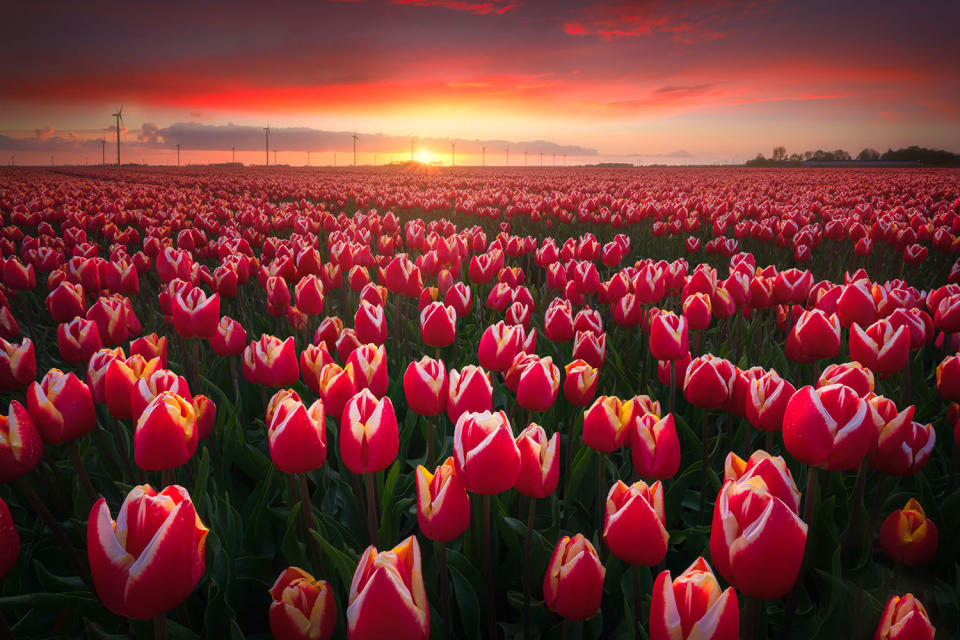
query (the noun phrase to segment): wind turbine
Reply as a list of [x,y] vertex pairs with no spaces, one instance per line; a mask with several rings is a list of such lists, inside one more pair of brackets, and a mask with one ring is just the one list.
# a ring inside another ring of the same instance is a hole
[[452,155],[451,166],[455,166],[455,150],[456,142],[452,142],[454,143],[451,143]]
[[122,104],[117,113],[111,114],[111,115],[116,118],[116,131],[117,153],[117,164],[118,168],[121,164],[120,151],[120,129],[123,123],[122,112]]
[[177,166],[180,167],[180,156],[181,144],[177,142],[176,146],[177,150]]
[[486,146],[482,146],[482,166],[485,167],[485,154]]
[[264,129],[265,133],[266,155],[266,166],[269,166],[269,149],[270,129],[268,124]]
[[105,138],[101,138],[100,142],[101,144],[102,150],[101,148],[102,154],[102,165],[105,166],[105,146],[106,142]]
[[232,147],[232,157],[231,164],[235,164],[235,153],[236,147]]
[[411,151],[411,163],[414,159],[414,149],[415,139],[411,137],[410,141]]
[[357,166],[357,155],[356,146],[358,138],[356,131],[355,131],[352,137],[353,139],[353,162],[354,166]]
[[523,152],[524,154],[524,165],[526,168],[527,164],[527,156],[528,152],[525,148]]
[[506,156],[506,166],[509,166],[509,148],[507,148],[506,150],[505,148]]

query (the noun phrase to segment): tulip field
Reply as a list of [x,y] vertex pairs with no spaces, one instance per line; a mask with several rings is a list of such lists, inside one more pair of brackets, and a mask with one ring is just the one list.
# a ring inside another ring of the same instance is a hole
[[0,638],[306,639],[587,638],[674,640],[781,638],[919,639],[960,637],[960,171],[923,169],[779,169],[425,168],[148,168],[0,169]]

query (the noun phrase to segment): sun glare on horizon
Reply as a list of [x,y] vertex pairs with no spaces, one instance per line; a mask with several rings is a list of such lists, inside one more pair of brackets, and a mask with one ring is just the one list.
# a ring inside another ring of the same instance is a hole
[[425,148],[421,148],[416,152],[415,157],[417,161],[423,164],[429,164],[433,161],[435,157],[432,151]]

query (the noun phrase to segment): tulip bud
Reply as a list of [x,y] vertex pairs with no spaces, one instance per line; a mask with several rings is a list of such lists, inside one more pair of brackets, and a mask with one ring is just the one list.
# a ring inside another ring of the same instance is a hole
[[405,371],[403,379],[403,385],[405,397],[410,408],[413,412],[423,416],[436,416],[444,410],[447,400],[447,377],[446,368],[442,360],[435,360],[424,355],[419,361],[410,363]]
[[26,386],[36,379],[37,371],[36,359],[33,342],[28,338],[23,338],[19,345],[12,343],[0,338],[0,392],[8,392],[18,388]]
[[186,379],[167,369],[158,369],[138,379],[131,389],[130,407],[132,420],[136,421],[150,401],[161,392],[169,390],[174,392],[189,402],[193,402]]
[[903,596],[892,596],[885,607],[873,640],[933,640],[935,636],[935,630],[923,605],[912,594],[908,593]]
[[514,439],[511,427],[505,413],[501,411],[494,413],[484,411],[463,413],[456,422],[453,445],[455,469],[469,491],[485,495],[491,495],[503,492],[514,486],[520,471],[520,452]]
[[658,481],[650,486],[641,481],[629,486],[618,480],[610,490],[607,497],[603,533],[603,540],[613,554],[621,560],[633,565],[653,566],[661,562],[666,555],[669,535],[665,527],[664,498],[662,484]]
[[553,362],[551,357],[537,358],[522,370],[519,375],[516,391],[516,397],[519,405],[531,411],[545,411],[550,408],[556,399],[560,383],[560,376],[559,369]]
[[415,536],[411,536],[390,551],[380,552],[373,546],[368,547],[360,559],[349,590],[347,617],[348,640],[379,640],[383,638],[394,638],[398,640],[426,640],[429,636],[429,607],[423,581],[420,548]]
[[853,324],[850,331],[849,346],[851,359],[861,363],[883,379],[901,370],[907,363],[910,351],[910,335],[905,327],[894,328],[889,321],[882,319],[874,323],[864,331],[857,322]]
[[605,570],[592,544],[583,535],[578,533],[573,537],[565,536],[558,541],[550,560],[544,577],[543,590],[545,603],[550,610],[565,618],[573,620],[584,620],[596,614],[601,604]]
[[949,402],[955,402],[960,401],[960,356],[954,355],[948,355],[944,359],[936,368],[936,385],[940,397]]
[[419,322],[421,337],[425,344],[434,347],[445,347],[451,344],[456,338],[456,326],[457,314],[453,307],[445,305],[440,302],[432,302],[421,310],[419,317]]
[[520,455],[520,468],[515,487],[519,493],[534,498],[544,498],[550,495],[556,490],[559,479],[558,432],[548,439],[542,426],[532,423],[517,437],[516,442]]
[[790,455],[802,463],[834,471],[851,470],[857,468],[871,447],[875,432],[870,420],[867,405],[850,387],[838,384],[825,386],[815,390],[810,386],[803,387],[795,393],[786,406],[783,423],[783,436],[785,446]]
[[355,315],[354,326],[359,343],[370,343],[381,345],[385,343],[388,333],[385,313],[382,306],[372,304],[362,299]]
[[931,424],[922,424],[913,421],[914,409],[912,405],[899,412],[894,402],[884,397],[871,394],[864,398],[870,411],[870,417],[876,430],[877,438],[870,451],[869,463],[872,468],[889,475],[900,476],[910,475],[921,469],[929,459],[936,441],[936,433]]
[[192,399],[191,403],[197,418],[198,440],[203,440],[209,437],[213,433],[216,422],[216,404],[206,396],[201,394],[196,394]]
[[45,305],[55,323],[66,323],[79,316],[83,316],[85,312],[83,285],[63,281],[46,298]]
[[870,290],[869,281],[865,279],[860,279],[845,286],[837,301],[837,313],[840,323],[846,328],[850,327],[855,323],[865,326],[872,324],[876,318],[876,303]]
[[660,418],[654,414],[649,413],[637,416],[631,420],[628,437],[634,471],[643,478],[664,479],[673,477],[678,471],[681,459],[680,445],[672,413]]
[[711,557],[720,574],[743,594],[760,599],[770,599],[785,595],[796,581],[804,554],[808,527],[790,507],[768,490],[764,481],[725,481],[715,504],[710,541]]
[[131,402],[133,391],[140,378],[149,376],[161,367],[159,358],[155,358],[149,361],[138,355],[133,355],[125,360],[118,358],[112,360],[106,370],[104,377],[104,393],[107,406],[111,415],[118,419],[130,419],[134,416]]
[[27,392],[27,402],[30,416],[46,443],[56,445],[82,437],[96,428],[96,412],[89,388],[72,372],[64,373],[58,369],[54,368],[49,370],[40,383],[33,382]]
[[243,351],[243,369],[244,377],[251,383],[272,387],[284,387],[294,384],[299,378],[299,367],[295,350],[294,340],[292,336],[283,341],[273,336],[265,334],[258,340],[251,342]]
[[817,383],[817,389],[832,384],[843,384],[853,389],[859,397],[864,397],[873,392],[875,383],[873,372],[858,362],[848,362],[850,363],[828,365],[823,371]]
[[466,365],[461,370],[451,369],[448,375],[447,415],[451,422],[456,423],[462,414],[469,412],[491,411],[493,389],[489,374],[480,367],[472,365]]
[[688,366],[684,377],[683,390],[685,398],[693,405],[707,409],[715,409],[721,407],[727,402],[731,395],[736,372],[731,363],[725,359],[719,358],[708,353],[701,357],[694,358]]
[[304,313],[310,315],[318,315],[322,313],[324,308],[324,292],[322,283],[316,275],[304,275],[295,287],[295,294],[296,306]]
[[652,321],[650,327],[650,349],[652,356],[658,360],[677,360],[683,357],[689,350],[687,322],[685,318],[679,317],[671,312],[661,312]]
[[472,309],[472,290],[469,285],[462,282],[455,282],[447,291],[444,297],[444,304],[453,307],[457,317],[465,317],[469,315]]
[[89,388],[96,403],[103,404],[106,402],[105,391],[105,385],[106,373],[113,360],[120,359],[122,362],[125,358],[123,349],[119,347],[115,349],[100,349],[96,353],[92,354],[88,362],[86,381]]
[[711,299],[707,294],[701,293],[693,293],[684,300],[682,305],[683,315],[690,329],[697,331],[703,331],[709,327],[711,319]]
[[[12,517],[6,502],[0,497],[0,579],[1,581],[17,562],[20,552],[20,540]],[[2,459],[2,453],[0,453],[0,459]]]
[[329,640],[335,629],[337,617],[337,608],[332,589],[326,581],[318,580],[305,571],[296,567],[289,567],[282,572],[269,591],[272,601],[269,611],[269,621],[271,632],[275,640]]
[[386,393],[389,382],[385,345],[376,346],[372,344],[367,344],[358,347],[352,351],[347,360],[347,364],[352,366],[357,391],[368,388],[377,397],[381,397]]
[[92,576],[97,593],[104,605],[115,614],[130,618],[149,620],[167,612],[182,603],[192,591],[205,571],[204,548],[208,530],[200,520],[187,490],[177,485],[168,487],[158,494],[148,485],[133,487],[124,502],[116,522],[112,520],[106,501],[102,498],[92,507],[87,526],[87,547]]
[[561,299],[555,299],[546,310],[544,320],[544,330],[547,338],[553,342],[565,342],[571,340],[574,335],[573,319],[571,306],[569,302]]
[[340,449],[342,461],[350,471],[357,474],[366,473],[374,473],[390,466],[396,458],[399,448],[399,432],[393,405],[389,398],[377,399],[369,389],[362,389],[351,398],[343,410],[340,426]]
[[801,495],[783,456],[774,457],[762,450],[757,450],[745,461],[731,451],[727,456],[724,466],[724,481],[745,482],[749,481],[761,483],[769,493],[779,499],[795,513],[799,515],[800,499]]
[[208,338],[216,333],[218,320],[220,316],[220,301],[218,293],[209,297],[197,286],[188,291],[182,290],[173,297],[171,310],[174,326],[178,334],[185,338]]
[[468,494],[461,479],[456,473],[453,458],[449,456],[443,464],[437,467],[434,473],[430,473],[422,464],[416,468],[417,520],[421,533],[430,539],[441,543],[451,541],[463,534],[469,526],[470,518],[470,504]]
[[894,561],[912,567],[922,566],[929,563],[936,554],[938,541],[938,530],[934,523],[926,518],[924,511],[918,501],[910,498],[903,509],[892,512],[881,525],[879,538],[880,544],[886,554]]
[[153,333],[130,341],[130,355],[142,355],[148,361],[154,358],[160,358],[160,364],[161,368],[167,368],[167,348],[168,340],[166,336],[160,337],[157,333]]
[[196,414],[191,403],[172,391],[163,391],[149,403],[137,421],[134,438],[134,456],[137,466],[146,471],[174,469],[186,463],[195,452],[199,436]]
[[802,313],[791,330],[786,343],[786,352],[788,357],[793,360],[802,363],[835,357],[839,353],[840,341],[840,321],[836,314],[827,314],[817,308]]
[[582,359],[594,367],[601,368],[605,361],[606,333],[597,334],[589,330],[587,331],[578,331],[575,336],[572,354],[574,359]]
[[225,357],[238,355],[243,352],[247,342],[246,332],[242,325],[227,316],[223,316],[217,325],[215,333],[208,340],[212,349],[217,355]]
[[353,371],[353,365],[347,364],[343,369],[335,363],[329,363],[322,368],[317,379],[318,389],[317,393],[323,401],[325,410],[328,415],[339,419],[342,415],[344,407],[357,391]]
[[39,462],[43,454],[43,441],[27,409],[14,399],[9,406],[9,411],[7,416],[0,415],[0,482],[5,482],[22,476],[31,471]]
[[307,388],[316,393],[319,391],[319,375],[324,366],[333,362],[333,358],[327,350],[325,343],[321,343],[319,347],[310,343],[300,354],[299,360],[301,376]]
[[710,567],[701,556],[674,580],[668,570],[660,572],[653,586],[650,613],[650,640],[736,640],[740,638],[738,601],[736,592],[731,586],[721,592],[720,586]]
[[67,323],[59,325],[57,331],[57,342],[60,353],[64,360],[71,363],[82,363],[88,361],[93,353],[100,349],[102,345],[98,327],[95,322],[81,317],[77,317]]
[[775,370],[764,373],[760,378],[750,381],[745,404],[746,416],[752,426],[763,431],[776,432],[782,430],[784,414],[787,404],[796,391],[793,385],[779,376]]
[[519,328],[507,325],[502,321],[487,327],[480,339],[478,347],[478,360],[481,367],[493,371],[504,372],[510,367],[517,352],[521,350],[522,337]]
[[596,392],[598,377],[598,370],[583,360],[577,359],[565,366],[565,376],[563,384],[564,395],[568,402],[574,406],[585,406],[591,403]]
[[274,409],[268,421],[268,442],[271,459],[278,470],[288,473],[304,473],[318,468],[325,463],[327,452],[326,433],[323,402],[317,399],[308,410],[298,398],[288,397]]
[[614,396],[600,396],[584,413],[583,440],[586,445],[595,450],[606,453],[614,452],[621,447],[630,433],[629,429],[633,414],[632,403],[622,403],[620,399]]

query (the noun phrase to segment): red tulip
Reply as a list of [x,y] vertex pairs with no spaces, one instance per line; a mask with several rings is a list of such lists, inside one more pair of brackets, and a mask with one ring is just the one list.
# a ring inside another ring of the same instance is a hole
[[491,411],[493,390],[489,374],[479,367],[472,365],[467,365],[460,370],[450,369],[448,376],[448,391],[446,413],[451,422],[456,423],[462,414],[469,412]]
[[795,459],[805,464],[835,471],[856,469],[872,446],[876,433],[870,421],[867,404],[848,386],[833,384],[815,390],[810,386],[803,387],[795,393],[786,406],[783,423],[783,436],[786,449]]
[[321,343],[319,347],[310,343],[301,353],[299,359],[299,364],[302,378],[306,387],[315,393],[319,392],[319,376],[324,366],[333,362],[333,358],[327,350],[325,343]]
[[198,440],[204,440],[213,434],[216,422],[216,404],[206,396],[201,394],[193,395],[191,403],[197,418]]
[[532,423],[515,439],[520,455],[520,468],[515,487],[519,493],[534,498],[544,498],[550,495],[556,490],[559,480],[558,432],[548,439],[545,431],[540,425]]
[[142,355],[148,361],[154,358],[160,358],[160,365],[163,369],[167,367],[167,347],[168,341],[166,336],[161,337],[154,333],[134,339],[130,343],[130,355]]
[[275,467],[284,473],[304,473],[318,468],[325,463],[327,454],[326,432],[323,401],[317,400],[307,409],[301,400],[288,396],[278,404],[268,421],[267,432],[270,455]]
[[197,286],[187,291],[182,289],[172,300],[172,315],[174,326],[178,334],[185,338],[208,338],[216,334],[218,321],[220,316],[220,298],[216,293],[209,297]]
[[596,368],[601,368],[605,361],[606,339],[606,333],[597,334],[590,330],[576,332],[572,354],[574,359],[580,359],[585,361]]
[[102,345],[98,327],[94,321],[79,316],[67,323],[58,325],[57,342],[60,353],[64,360],[71,363],[82,363],[87,361]]
[[687,323],[685,319],[670,312],[661,312],[653,320],[650,327],[650,349],[652,356],[658,360],[677,360],[683,357],[689,350]]
[[186,489],[175,485],[166,488],[158,494],[148,485],[133,487],[124,502],[116,522],[112,520],[106,501],[102,497],[91,509],[87,527],[87,544],[90,567],[97,593],[104,605],[115,614],[126,617],[147,620],[165,613],[182,603],[193,590],[205,571],[204,548],[208,530],[201,521]]
[[802,313],[791,330],[786,343],[786,353],[789,358],[798,362],[812,362],[816,360],[835,357],[839,353],[840,341],[840,321],[835,313],[829,315],[818,309],[813,309]]
[[291,296],[287,282],[281,276],[271,276],[263,282],[266,295],[266,308],[268,313],[273,316],[278,317],[283,316],[291,302]]
[[354,381],[357,391],[368,388],[377,398],[381,397],[386,393],[389,381],[385,346],[381,345],[366,344],[359,346],[352,351],[347,360],[347,365],[352,365]]
[[9,411],[7,416],[0,415],[0,482],[5,482],[23,476],[32,470],[39,462],[43,454],[43,441],[26,408],[14,399],[9,406]]
[[478,360],[481,367],[498,372],[506,371],[512,363],[516,353],[520,351],[522,346],[522,338],[521,329],[507,325],[501,321],[493,325],[487,327],[480,339],[478,347]]
[[472,291],[469,285],[462,282],[455,282],[446,292],[444,298],[444,304],[454,308],[457,317],[465,317],[469,315],[472,309]]
[[935,328],[941,331],[952,333],[960,332],[960,293],[942,298],[936,308],[933,320]]
[[882,319],[863,330],[858,323],[853,324],[850,331],[849,346],[851,358],[861,363],[883,379],[901,370],[907,363],[910,351],[910,335],[905,327],[894,328],[889,321]]
[[94,321],[97,325],[101,340],[108,346],[116,346],[126,342],[130,335],[137,333],[130,331],[129,309],[123,302],[124,298],[116,296],[101,297],[87,310],[86,319]]
[[340,447],[341,459],[350,471],[357,474],[372,473],[383,470],[392,464],[396,458],[399,448],[399,432],[393,405],[389,398],[377,399],[369,389],[362,389],[351,398],[344,408],[340,424]]
[[505,324],[512,326],[518,326],[522,327],[526,330],[529,326],[531,311],[531,307],[517,300],[509,305],[505,312]]
[[936,554],[938,542],[938,530],[934,523],[926,518],[924,511],[918,501],[910,498],[903,509],[894,511],[885,519],[880,528],[879,541],[885,553],[894,561],[911,567],[923,566],[929,563]]
[[449,456],[432,474],[421,464],[416,469],[417,519],[420,532],[431,540],[443,543],[451,541],[463,534],[470,524],[470,507],[469,496],[460,477],[456,473],[453,458]]
[[758,474],[747,479],[727,480],[721,489],[715,504],[710,541],[711,557],[720,574],[743,594],[760,599],[770,599],[785,595],[795,583],[803,558],[807,534],[807,526],[794,511],[770,490]]
[[571,340],[574,335],[572,308],[568,301],[557,298],[550,304],[545,313],[544,322],[544,331],[547,338],[553,342],[565,342]]
[[599,610],[601,602],[605,570],[592,544],[583,535],[578,533],[573,537],[565,536],[558,541],[550,560],[544,577],[543,588],[545,603],[550,610],[565,618],[573,620],[582,620],[594,616]]
[[878,436],[869,459],[870,466],[878,471],[889,475],[900,476],[912,475],[922,468],[928,461],[936,441],[936,433],[931,424],[923,424],[912,421],[915,407],[911,406],[899,413],[893,401],[880,396],[871,395],[866,399]]
[[853,389],[859,397],[864,397],[873,392],[875,383],[873,372],[858,362],[848,362],[850,363],[828,365],[823,371],[817,383],[817,389],[832,384],[843,384]]
[[114,358],[107,367],[104,377],[104,393],[107,406],[111,415],[118,419],[130,419],[134,416],[131,401],[133,390],[140,378],[148,376],[160,368],[160,361],[158,357],[148,361],[138,355],[133,355],[125,360],[121,359],[123,354],[121,349],[119,358]]
[[735,370],[730,362],[725,359],[719,358],[708,353],[701,357],[694,358],[686,369],[683,386],[684,395],[688,402],[696,406],[706,409],[714,409],[719,408],[725,404],[731,395],[735,374]]
[[960,401],[960,356],[954,355],[948,355],[944,359],[936,368],[936,387],[941,398],[948,402],[955,402]]
[[380,552],[373,546],[368,547],[360,559],[349,591],[347,616],[347,632],[349,640],[378,640],[385,638],[400,640],[426,640],[429,636],[430,614],[423,580],[420,550],[416,536],[411,536],[390,551]]
[[775,457],[762,450],[757,450],[745,461],[732,452],[728,454],[724,464],[724,481],[748,482],[761,483],[769,493],[779,499],[795,513],[799,514],[800,500],[801,494],[797,488],[793,477],[783,457],[779,456]]
[[545,411],[550,408],[556,399],[560,383],[560,376],[559,369],[553,362],[551,357],[539,358],[534,356],[532,360],[518,372],[517,385],[515,391],[518,405],[531,411]]
[[924,607],[911,593],[901,596],[893,595],[885,606],[882,616],[875,633],[874,640],[933,640],[935,636],[935,630]]
[[119,347],[115,349],[100,349],[88,359],[86,382],[96,403],[103,404],[106,402],[105,391],[105,385],[106,373],[113,360],[119,359],[124,362],[125,357],[123,349]]
[[3,283],[11,289],[21,291],[34,289],[36,285],[36,275],[35,270],[32,264],[24,265],[17,257],[11,257],[3,260]]
[[603,540],[613,554],[622,561],[634,565],[654,566],[662,561],[666,555],[669,536],[665,526],[664,499],[663,489],[659,480],[650,486],[641,481],[629,486],[618,480],[610,490],[607,497],[603,533]]
[[85,314],[84,293],[82,285],[63,281],[45,298],[45,305],[55,323],[65,323]]
[[217,355],[225,357],[238,355],[243,352],[247,342],[246,332],[242,325],[227,316],[223,316],[217,325],[215,333],[208,340],[212,349]]
[[40,383],[33,382],[27,392],[28,409],[32,420],[46,443],[56,445],[77,439],[94,430],[97,422],[94,404],[88,387],[72,372],[64,373],[58,369],[54,368],[49,370]]
[[424,355],[419,361],[410,363],[404,373],[403,382],[404,393],[409,407],[413,412],[423,416],[434,416],[440,414],[445,409],[448,396],[446,368],[442,360],[435,360]]
[[294,340],[292,336],[283,341],[271,335],[263,334],[260,339],[252,342],[245,349],[243,355],[243,370],[244,376],[249,382],[270,387],[284,387],[294,384],[299,378],[299,367],[295,350]]
[[736,640],[740,638],[738,601],[736,592],[731,586],[722,592],[719,584],[710,567],[702,557],[700,557],[682,574],[673,580],[669,569],[660,573],[653,586],[650,614],[650,640]]
[[324,308],[324,292],[323,285],[319,278],[315,275],[310,274],[303,276],[295,287],[295,296],[296,306],[308,315],[318,315],[322,313]]
[[631,420],[628,437],[634,471],[643,478],[664,479],[673,477],[679,469],[681,458],[680,445],[672,413],[660,418],[651,412],[635,417]]
[[169,390],[174,392],[189,402],[193,400],[185,378],[167,369],[159,368],[149,374],[139,378],[131,389],[130,407],[132,420],[136,421],[150,401],[161,392]]
[[196,450],[199,436],[196,413],[191,403],[172,391],[163,391],[149,403],[137,421],[134,438],[134,456],[137,466],[146,471],[164,470],[173,469],[186,463]]
[[354,320],[354,326],[358,340],[362,343],[370,343],[381,345],[385,343],[388,333],[385,313],[383,307],[379,305],[373,305],[363,299],[359,304]]
[[272,601],[269,611],[269,624],[274,640],[329,640],[335,629],[337,617],[337,608],[332,589],[326,581],[316,579],[305,571],[296,567],[289,567],[282,572],[269,591]]
[[568,402],[574,406],[586,406],[591,403],[595,395],[598,381],[598,370],[583,360],[577,359],[565,366],[565,376],[563,384],[564,395]]
[[701,331],[706,329],[710,326],[712,309],[711,298],[707,294],[701,293],[693,293],[684,300],[682,306],[683,316],[691,330]]
[[339,419],[342,415],[344,407],[357,391],[352,365],[348,364],[342,368],[335,363],[329,363],[322,368],[317,379],[318,389],[317,393],[322,401],[327,415]]
[[494,413],[484,411],[463,413],[456,422],[453,445],[454,458],[456,471],[469,491],[485,495],[491,495],[503,492],[514,486],[520,471],[520,452],[514,439],[511,427],[505,413],[501,411]]
[[343,329],[343,324],[339,317],[335,317],[327,316],[318,326],[313,339],[313,343],[318,345],[322,342],[326,344],[328,350],[332,353],[336,351],[337,341]]
[[6,576],[16,563],[19,557],[20,549],[20,540],[12,517],[6,502],[0,497],[0,581]]
[[434,347],[445,347],[451,344],[456,338],[456,328],[457,314],[454,308],[439,302],[432,302],[421,310],[419,317],[420,335],[425,344]]
[[876,304],[870,290],[869,281],[862,279],[846,285],[839,297],[837,303],[837,315],[843,327],[848,328],[855,323],[865,326],[872,324],[876,318]]
[[28,338],[23,338],[19,344],[8,342],[0,337],[0,392],[6,392],[26,386],[35,380],[37,373],[36,357],[32,341]]
[[760,378],[750,382],[745,404],[746,416],[752,426],[763,431],[772,432],[779,432],[783,426],[783,419],[787,404],[796,390],[792,384],[779,376],[774,369],[764,373]]
[[584,413],[583,442],[589,447],[600,452],[609,453],[617,450],[623,445],[630,434],[629,428],[633,417],[633,406],[631,402],[623,403],[619,398],[612,396],[600,396]]

